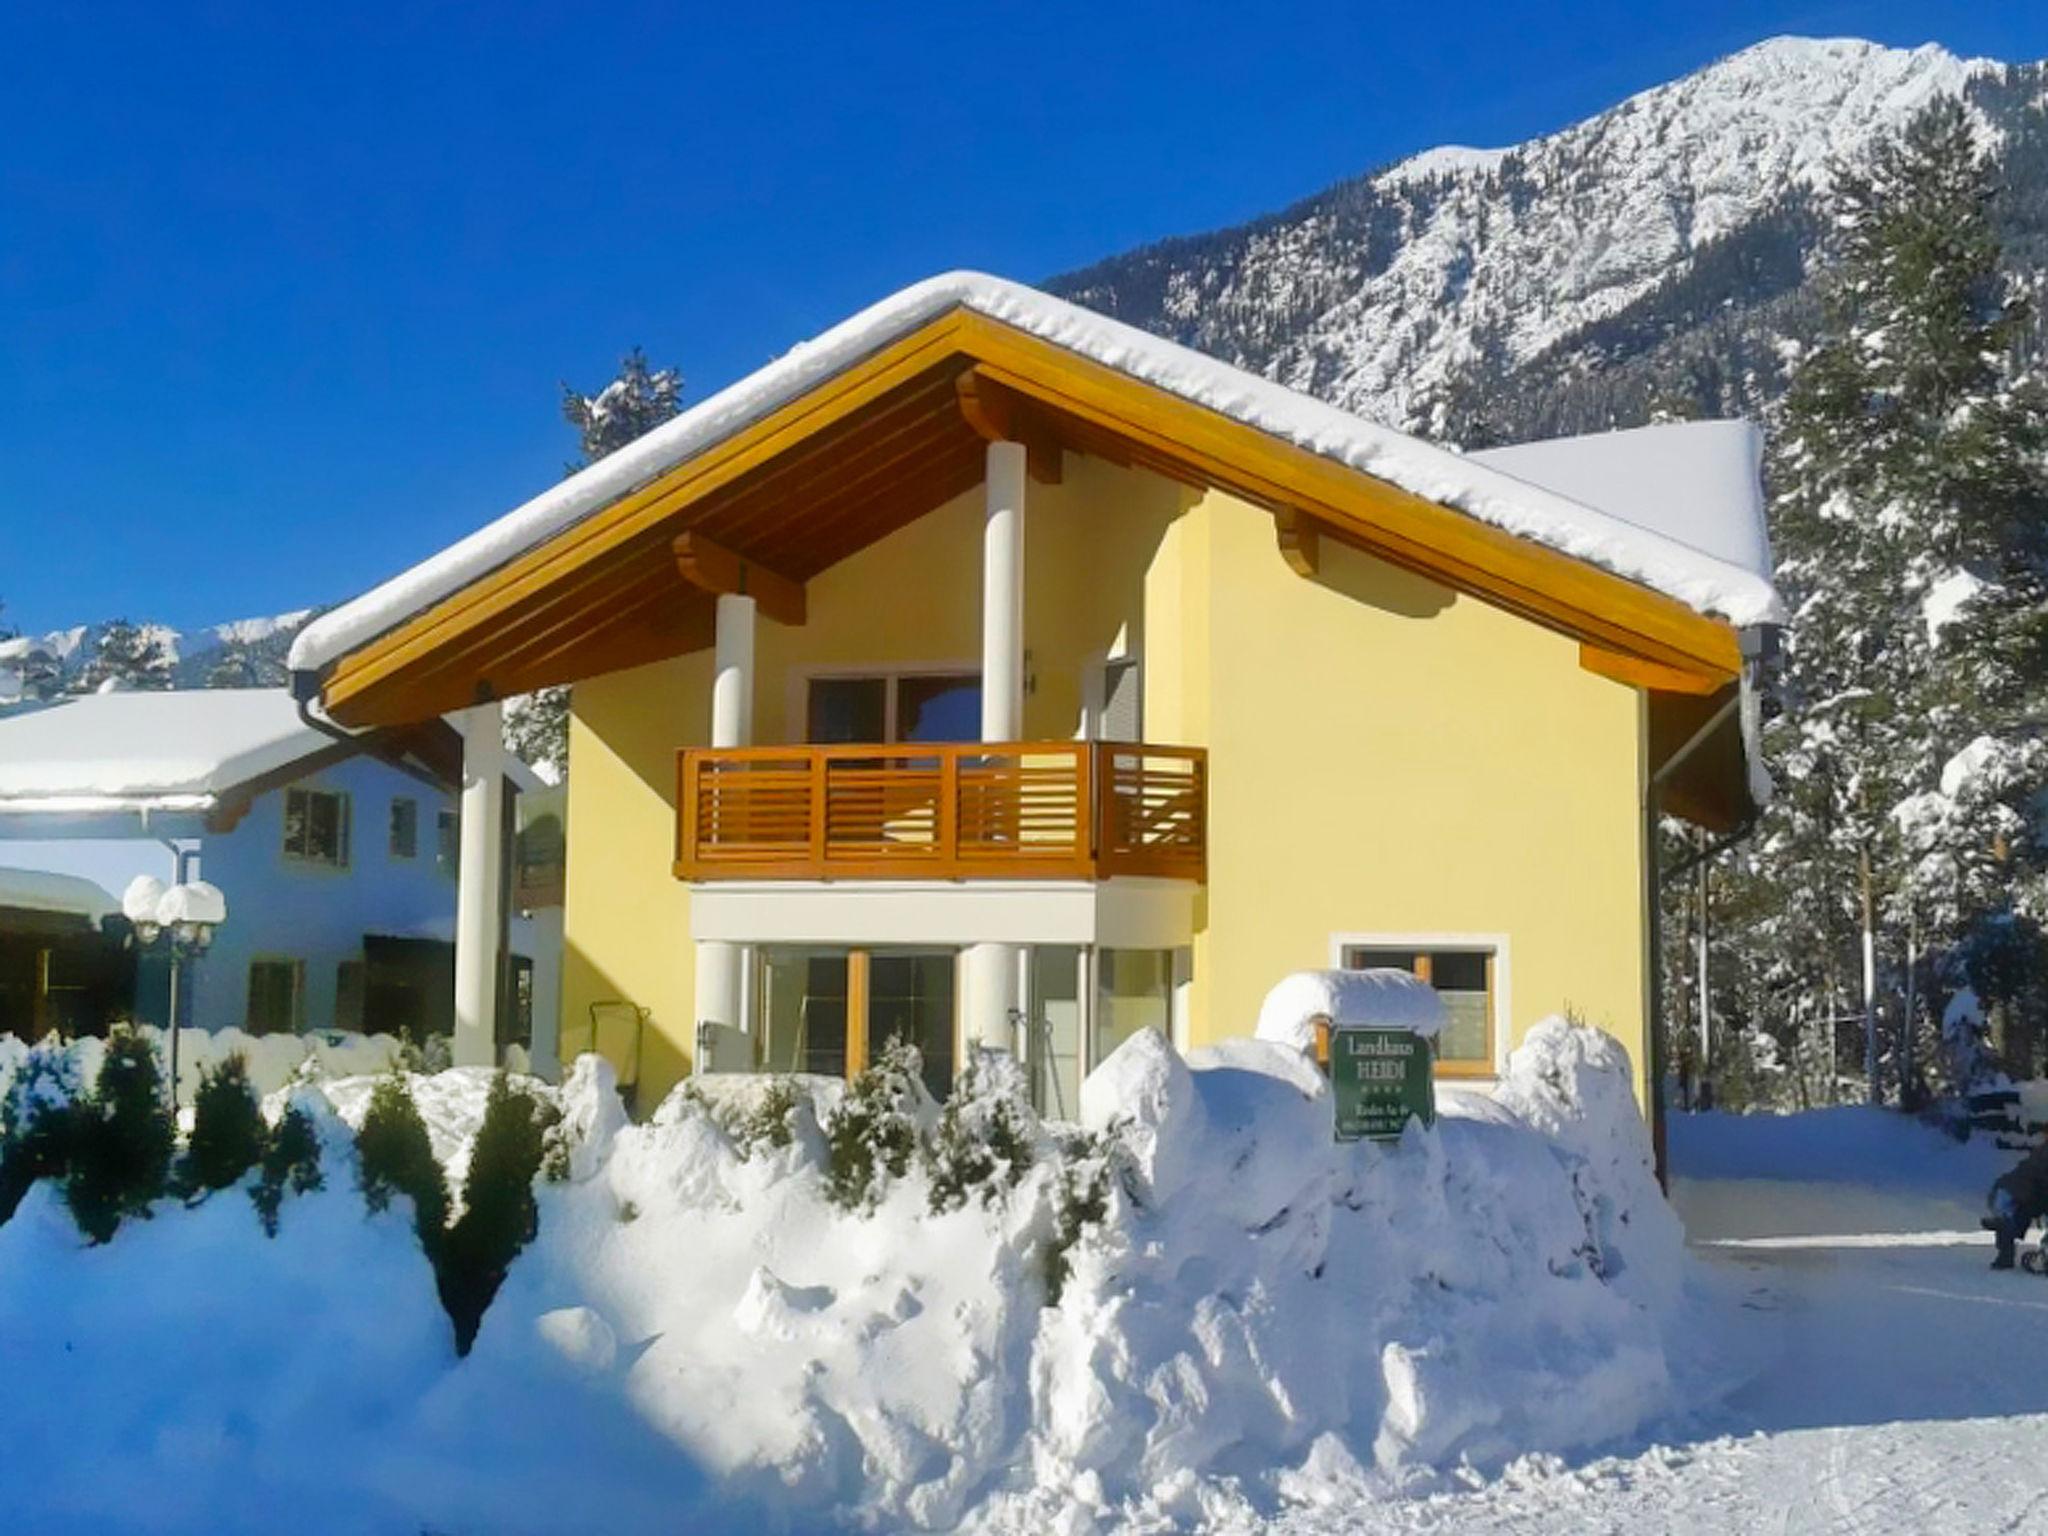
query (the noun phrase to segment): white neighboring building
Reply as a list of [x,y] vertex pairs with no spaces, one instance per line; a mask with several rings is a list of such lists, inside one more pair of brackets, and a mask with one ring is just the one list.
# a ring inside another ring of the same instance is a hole
[[[418,730],[340,738],[305,722],[287,691],[281,689],[111,693],[72,698],[0,717],[0,860],[10,867],[76,877],[116,892],[138,873],[169,881],[203,878],[224,890],[230,911],[210,950],[181,981],[180,1022],[189,1027],[242,1027],[254,1033],[334,1029],[445,1034],[452,1021],[458,818],[450,783],[461,765],[456,732],[438,721]],[[526,1039],[542,1070],[553,1061],[560,966],[560,911],[513,914],[505,934],[510,980],[499,1040]],[[148,1023],[166,1023],[168,988],[161,965],[145,959],[135,977],[134,1014]],[[507,757],[508,801],[545,788],[531,771]],[[509,883],[521,863],[505,859]]]

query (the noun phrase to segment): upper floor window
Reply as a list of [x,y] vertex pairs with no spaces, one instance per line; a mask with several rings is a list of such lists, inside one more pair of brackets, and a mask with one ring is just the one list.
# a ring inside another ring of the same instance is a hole
[[287,857],[344,869],[349,863],[350,833],[350,800],[346,793],[292,787],[286,791],[283,850]]
[[806,714],[807,741],[816,744],[973,741],[979,738],[981,719],[981,682],[977,671],[951,671],[810,678]]
[[389,852],[392,858],[411,860],[416,857],[418,840],[418,801],[408,797],[394,797],[390,803]]
[[1445,1020],[1438,1044],[1439,1066],[1449,1074],[1484,1075],[1495,1071],[1495,956],[1489,948],[1437,948],[1423,949],[1346,946],[1342,960],[1347,969],[1389,968],[1409,971],[1435,989],[1444,1008]]

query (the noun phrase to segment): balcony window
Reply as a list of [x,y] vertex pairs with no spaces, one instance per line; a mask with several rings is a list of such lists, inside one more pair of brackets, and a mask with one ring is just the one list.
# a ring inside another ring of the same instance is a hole
[[980,738],[981,684],[978,672],[953,671],[818,677],[809,680],[806,719],[807,740],[814,744],[925,742],[966,742]]

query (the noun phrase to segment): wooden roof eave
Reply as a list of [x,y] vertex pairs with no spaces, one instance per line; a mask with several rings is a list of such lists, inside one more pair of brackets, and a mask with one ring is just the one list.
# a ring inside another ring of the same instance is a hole
[[[347,724],[396,724],[478,702],[477,680],[489,675],[491,696],[524,691],[577,665],[579,677],[672,655],[705,644],[704,614],[694,607],[639,621],[665,604],[658,581],[638,565],[632,611],[607,610],[604,633],[588,636],[588,614],[639,544],[667,549],[690,509],[747,476],[775,478],[781,456],[899,398],[923,376],[953,383],[964,368],[1031,406],[1035,425],[1062,430],[1085,452],[1123,445],[1126,459],[1183,481],[1220,488],[1270,510],[1292,509],[1329,536],[1581,640],[1594,650],[1690,679],[1687,690],[1710,693],[1740,674],[1739,640],[1733,627],[1643,585],[1405,491],[983,315],[956,309],[932,320],[466,586],[331,665],[321,681],[328,714]],[[483,666],[493,623],[519,614],[524,628],[495,666]],[[950,469],[921,477],[916,494],[933,497],[961,478]],[[898,424],[883,436],[893,465],[913,427]],[[835,526],[828,515],[780,535],[784,542]],[[797,576],[789,551],[770,552]]]

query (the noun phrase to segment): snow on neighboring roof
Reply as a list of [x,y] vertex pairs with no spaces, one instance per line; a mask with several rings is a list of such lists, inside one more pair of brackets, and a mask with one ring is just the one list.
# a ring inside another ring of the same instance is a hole
[[951,310],[965,308],[1399,488],[1659,590],[1700,611],[1742,625],[1780,620],[1783,610],[1765,569],[1726,560],[1670,535],[1654,510],[1593,507],[1460,454],[1378,425],[1261,377],[1014,282],[958,271],[920,282],[864,310],[405,572],[319,618],[299,633],[289,654],[292,669],[316,671],[503,564],[674,468],[904,335]]
[[0,908],[7,908],[79,916],[96,925],[104,917],[120,910],[120,905],[111,894],[94,882],[81,877],[36,870],[0,867]]
[[1773,568],[1761,480],[1762,437],[1755,425],[1739,419],[1672,423],[1507,446],[1473,453],[1471,459],[1601,511],[1769,581]]
[[108,692],[70,699],[0,719],[0,811],[92,811],[149,807],[165,810],[205,810],[224,792],[325,749],[333,740],[303,722],[288,691],[279,689]]

